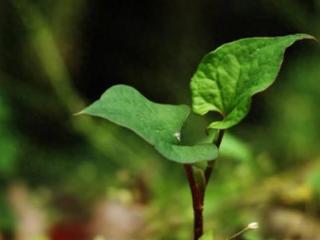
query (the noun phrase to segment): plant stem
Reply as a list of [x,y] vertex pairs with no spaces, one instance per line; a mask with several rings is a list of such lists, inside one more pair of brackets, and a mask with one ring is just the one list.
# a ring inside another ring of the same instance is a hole
[[228,240],[235,239],[237,237],[241,235],[248,230],[248,227],[247,227],[243,229],[233,235],[229,238],[226,239]]
[[[209,180],[215,165],[216,160],[212,160],[214,161],[210,161],[209,160],[208,165],[205,171],[205,176],[206,182],[208,185]],[[217,147],[218,148],[220,147],[224,134],[224,130],[218,130],[218,131],[217,135],[214,141],[214,143]]]
[[[195,178],[193,169],[191,164],[184,164],[185,173],[188,179],[190,190],[191,190],[193,207],[194,217],[194,240],[198,240],[203,234],[203,211],[205,191],[210,177],[214,168],[215,161],[209,161],[206,169],[205,170],[204,175],[205,181],[199,181],[197,182]],[[218,130],[217,135],[213,143],[219,148],[221,144],[224,133],[224,130]]]
[[195,180],[193,173],[192,166],[189,164],[185,164],[184,167],[188,180],[192,196],[193,207],[194,215],[194,240],[197,240],[202,236],[203,232],[203,213],[204,193],[204,186],[200,186]]

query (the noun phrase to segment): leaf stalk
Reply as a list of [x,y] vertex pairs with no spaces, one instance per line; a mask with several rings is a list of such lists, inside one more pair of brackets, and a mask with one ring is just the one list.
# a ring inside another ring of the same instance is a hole
[[[189,185],[191,191],[193,208],[194,216],[194,240],[199,240],[203,233],[203,217],[204,201],[205,191],[211,175],[213,171],[215,164],[215,160],[209,162],[207,167],[204,171],[204,181],[197,181],[195,176],[195,172],[191,164],[184,164],[185,173],[188,179]],[[217,134],[214,140],[214,144],[219,148],[221,144],[224,133],[224,130],[218,130]]]
[[193,209],[194,215],[194,240],[198,240],[203,234],[203,212],[204,194],[205,186],[200,186],[195,180],[193,172],[192,165],[188,164],[184,164],[185,173],[186,173],[188,180],[192,196]]

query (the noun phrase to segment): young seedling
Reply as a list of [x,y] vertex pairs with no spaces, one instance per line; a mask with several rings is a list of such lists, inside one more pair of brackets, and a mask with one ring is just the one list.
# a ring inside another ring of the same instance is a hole
[[[181,145],[180,132],[190,113],[189,107],[185,105],[171,105],[154,103],[147,99],[132,87],[124,85],[117,85],[110,88],[98,100],[79,113],[100,117],[133,131],[153,146],[166,159],[183,164],[191,190],[194,214],[194,240],[199,240],[203,233],[203,208],[205,191],[214,167],[215,161],[218,155],[218,151],[225,130],[237,125],[248,113],[252,96],[266,89],[274,82],[280,69],[286,49],[298,40],[314,38],[303,33],[279,37],[260,37],[243,39],[222,45],[214,51],[210,53],[203,58],[191,80],[192,104],[192,109],[195,114],[204,115],[210,111],[218,112],[222,119],[211,123],[206,131],[211,137],[211,142],[196,144],[192,146]],[[198,167],[200,162],[202,167]]]

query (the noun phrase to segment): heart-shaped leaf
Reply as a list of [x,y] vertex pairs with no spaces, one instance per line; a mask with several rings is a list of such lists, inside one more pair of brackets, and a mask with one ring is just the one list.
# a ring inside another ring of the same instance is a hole
[[101,117],[121,126],[125,127],[133,131],[148,142],[153,145],[158,152],[168,159],[174,161],[181,163],[192,163],[213,160],[217,157],[217,147],[213,144],[200,144],[192,146],[183,146],[179,145],[180,137],[180,132],[183,125],[190,113],[189,107],[184,105],[174,105],[160,104],[152,102],[147,99],[132,87],[124,85],[117,85],[108,89],[101,97],[101,98],[79,113]]
[[260,37],[243,39],[222,45],[214,51],[204,57],[192,79],[190,84],[192,93],[193,111],[198,114],[203,115],[210,111],[214,111],[218,112],[223,116],[223,120],[214,122],[209,125],[209,128],[222,129],[227,129],[237,124],[245,117],[249,110],[251,98],[253,95],[266,89],[274,82],[281,66],[286,48],[292,45],[295,41],[303,39],[312,39],[312,36],[304,34],[295,34],[281,37]]

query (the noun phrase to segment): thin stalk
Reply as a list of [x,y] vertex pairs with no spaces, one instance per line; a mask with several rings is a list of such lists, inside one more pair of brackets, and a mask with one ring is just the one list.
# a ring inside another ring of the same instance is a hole
[[[205,176],[206,182],[208,185],[209,180],[215,165],[216,160],[212,161],[210,161],[209,160],[208,165],[205,171]],[[214,141],[214,143],[217,147],[218,148],[220,147],[224,134],[224,130],[218,130],[217,136],[216,137]]]
[[[194,240],[198,240],[203,234],[203,211],[205,191],[210,177],[214,168],[215,161],[209,161],[204,173],[204,182],[200,181],[196,181],[192,166],[192,165],[188,164],[184,164],[185,173],[188,179],[190,190],[191,190],[193,207],[194,217]],[[217,135],[213,143],[219,148],[221,144],[224,133],[224,130],[218,130]]]
[[193,207],[194,217],[194,240],[199,240],[203,233],[203,212],[204,194],[204,190],[202,186],[199,186],[195,180],[193,173],[192,166],[189,164],[185,164],[184,167],[188,180],[192,196]]
[[248,228],[245,228],[240,231],[236,233],[226,240],[231,240],[237,238],[238,237],[248,230]]

